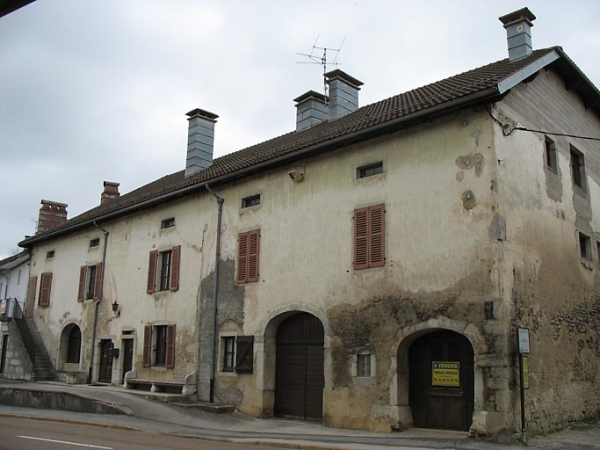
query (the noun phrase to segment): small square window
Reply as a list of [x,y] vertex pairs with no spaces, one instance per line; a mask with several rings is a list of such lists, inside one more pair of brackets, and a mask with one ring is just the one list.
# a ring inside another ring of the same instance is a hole
[[578,150],[575,147],[571,146],[570,153],[571,158],[571,162],[572,180],[574,185],[584,190],[586,189],[585,182],[585,174],[584,155]]
[[547,168],[552,171],[556,173],[558,168],[557,165],[557,154],[556,147],[554,141],[547,137],[546,136],[545,140],[546,164]]
[[371,377],[371,354],[357,354],[357,377]]
[[161,225],[161,229],[163,229],[170,228],[175,226],[175,218],[173,217],[171,218],[170,218],[162,220]]
[[590,261],[592,260],[591,247],[591,239],[587,236],[582,233],[579,233],[579,238],[580,254],[581,258]]
[[100,240],[101,239],[98,238],[90,240],[89,246],[90,248],[97,247],[99,246]]
[[227,371],[230,372],[234,371],[235,367],[235,337],[225,337],[222,339],[223,349],[223,371]]
[[379,162],[372,164],[357,168],[357,178],[364,178],[383,173],[383,162]]
[[48,251],[46,255],[46,259],[50,259],[54,258],[55,255],[55,251],[53,249],[52,251]]
[[262,195],[258,194],[257,195],[253,195],[248,197],[243,198],[241,204],[241,208],[248,208],[254,206],[260,205],[261,201],[261,196]]

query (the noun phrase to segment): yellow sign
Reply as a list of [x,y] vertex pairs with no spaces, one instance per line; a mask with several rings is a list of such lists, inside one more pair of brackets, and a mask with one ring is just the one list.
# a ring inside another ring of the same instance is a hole
[[432,386],[456,387],[460,386],[460,362],[446,362],[432,361]]

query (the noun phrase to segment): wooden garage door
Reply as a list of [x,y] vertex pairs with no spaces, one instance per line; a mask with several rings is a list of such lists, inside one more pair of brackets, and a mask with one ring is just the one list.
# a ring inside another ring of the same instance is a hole
[[299,418],[305,420],[321,420],[322,416],[323,391],[324,383],[324,329],[318,318],[306,313],[299,313],[287,319],[280,324],[277,334],[275,403],[275,414],[281,417]]
[[409,399],[413,415],[414,427],[449,429],[460,430],[468,430],[471,424],[474,405],[474,358],[471,344],[465,337],[457,333],[449,331],[436,331],[421,338],[414,342],[409,351]]

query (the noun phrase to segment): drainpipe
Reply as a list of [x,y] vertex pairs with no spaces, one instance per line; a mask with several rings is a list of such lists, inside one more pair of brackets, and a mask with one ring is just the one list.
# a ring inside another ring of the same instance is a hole
[[211,403],[214,403],[214,381],[216,368],[217,322],[219,275],[220,246],[221,232],[222,211],[223,207],[224,199],[213,192],[208,184],[205,184],[206,188],[210,194],[216,198],[218,205],[218,213],[216,235],[216,241],[214,287],[213,312],[212,353],[210,379],[210,395],[209,399]]
[[98,299],[94,303],[95,308],[94,315],[91,350],[90,365],[88,375],[88,384],[92,383],[92,374],[95,355],[95,342],[97,331],[98,316],[100,303],[103,298],[103,294],[104,278],[107,247],[109,232],[105,229],[101,227],[93,220],[93,224],[103,232],[104,238],[104,244],[102,262],[102,269],[100,275],[100,285]]

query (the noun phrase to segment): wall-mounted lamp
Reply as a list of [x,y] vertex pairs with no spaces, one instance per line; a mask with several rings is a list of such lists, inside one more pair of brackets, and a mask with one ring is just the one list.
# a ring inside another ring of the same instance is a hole
[[117,300],[115,300],[113,304],[112,302],[112,311],[115,316],[120,316],[120,306],[117,302]]
[[302,173],[297,172],[299,171],[293,170],[289,172],[288,173],[289,178],[296,183],[301,182],[304,180],[305,172],[306,170],[304,162],[303,165],[302,163],[303,169]]

